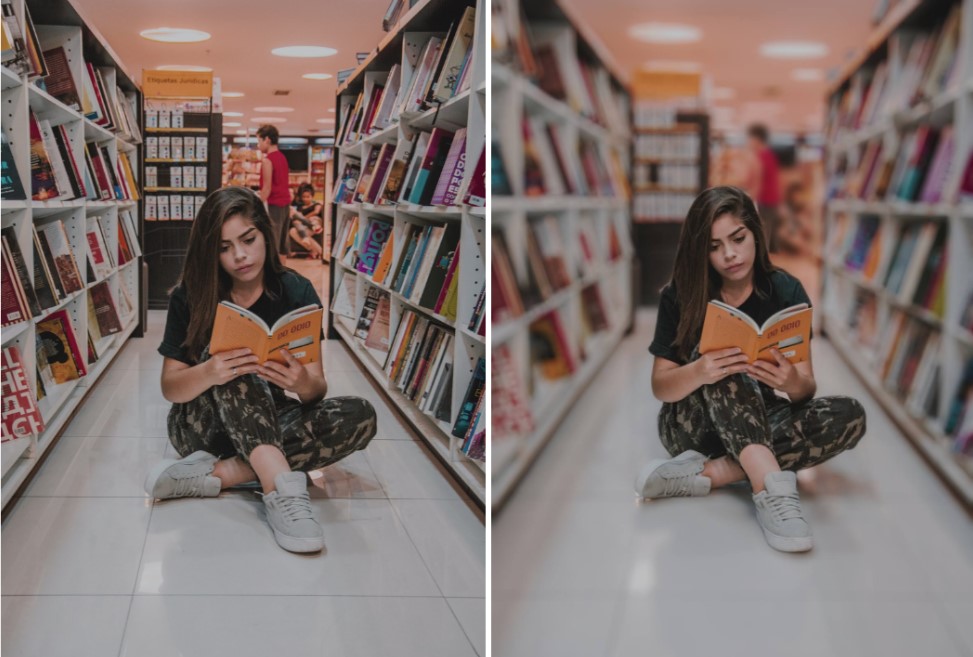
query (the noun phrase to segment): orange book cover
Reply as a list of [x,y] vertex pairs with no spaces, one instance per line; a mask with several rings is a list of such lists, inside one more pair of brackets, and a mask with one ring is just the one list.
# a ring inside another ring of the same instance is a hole
[[321,355],[322,308],[316,305],[305,306],[284,315],[270,328],[259,316],[248,310],[224,300],[218,307],[210,344],[210,354],[248,347],[259,359],[260,364],[270,360],[280,363],[285,362],[278,350],[287,349],[300,363],[307,364],[320,361]]
[[700,344],[700,352],[704,353],[732,347],[740,348],[749,358],[749,362],[760,360],[775,362],[769,350],[776,347],[791,363],[808,361],[812,318],[812,309],[803,303],[781,310],[770,317],[759,327],[753,319],[740,310],[719,301],[710,301],[707,308]]
[[385,243],[378,260],[372,277],[374,282],[383,286],[389,270],[391,266],[394,239],[390,237]]

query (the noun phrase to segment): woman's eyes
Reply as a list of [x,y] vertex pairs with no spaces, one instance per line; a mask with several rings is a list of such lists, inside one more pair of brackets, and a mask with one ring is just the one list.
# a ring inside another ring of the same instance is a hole
[[[243,244],[250,245],[255,242],[256,237],[252,237],[243,240]],[[230,249],[229,245],[221,245],[220,249],[220,253],[225,253]]]
[[[733,242],[737,244],[742,244],[746,238],[743,235],[739,237],[733,238]],[[711,252],[716,251],[720,248],[720,243],[712,244],[710,248]]]

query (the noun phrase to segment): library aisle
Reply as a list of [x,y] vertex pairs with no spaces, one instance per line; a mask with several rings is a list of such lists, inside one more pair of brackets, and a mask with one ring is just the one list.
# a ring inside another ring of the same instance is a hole
[[800,485],[805,512],[814,531],[815,549],[803,556],[770,550],[755,520],[749,487],[722,488],[706,497],[639,501],[631,488],[638,466],[648,459],[665,457],[656,426],[661,404],[651,396],[651,356],[646,352],[654,331],[654,309],[638,312],[635,331],[622,342],[493,522],[492,583],[492,644],[495,657],[566,656],[798,656],[845,655],[885,657],[924,655],[955,657],[973,654],[973,528],[965,511],[822,337],[814,339],[818,395],[850,395],[860,400],[868,413],[868,432],[859,446],[802,477]]
[[344,655],[485,656],[485,557],[483,517],[450,485],[450,480],[377,393],[339,341],[325,342],[324,350],[331,395],[353,394],[369,399],[378,410],[379,433],[367,449],[326,469],[323,489],[310,487],[313,508],[325,532],[326,551],[310,558],[280,550],[263,518],[262,504],[253,489],[226,490],[216,499],[184,499],[150,503],[141,487],[148,466],[174,454],[165,427],[167,408],[158,383],[163,359],[156,352],[164,322],[164,311],[150,311],[148,336],[131,340],[84,404],[3,524],[2,652],[6,656],[79,656]]

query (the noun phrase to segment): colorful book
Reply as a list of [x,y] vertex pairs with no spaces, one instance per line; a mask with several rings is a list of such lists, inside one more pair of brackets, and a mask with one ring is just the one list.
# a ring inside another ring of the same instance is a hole
[[356,271],[371,275],[375,270],[385,245],[392,234],[392,223],[378,219],[371,219],[367,231],[359,249],[359,258]]
[[3,397],[2,412],[2,442],[39,435],[44,429],[44,423],[36,401],[20,351],[17,346],[12,345],[2,349],[2,393]]

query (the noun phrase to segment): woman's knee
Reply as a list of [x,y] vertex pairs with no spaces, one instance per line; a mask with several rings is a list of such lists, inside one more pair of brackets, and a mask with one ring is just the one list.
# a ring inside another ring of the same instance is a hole
[[847,435],[847,444],[846,449],[850,449],[856,446],[860,442],[866,431],[866,413],[864,408],[858,400],[848,397],[840,397],[835,400],[838,406],[835,410],[835,415],[845,424]]

